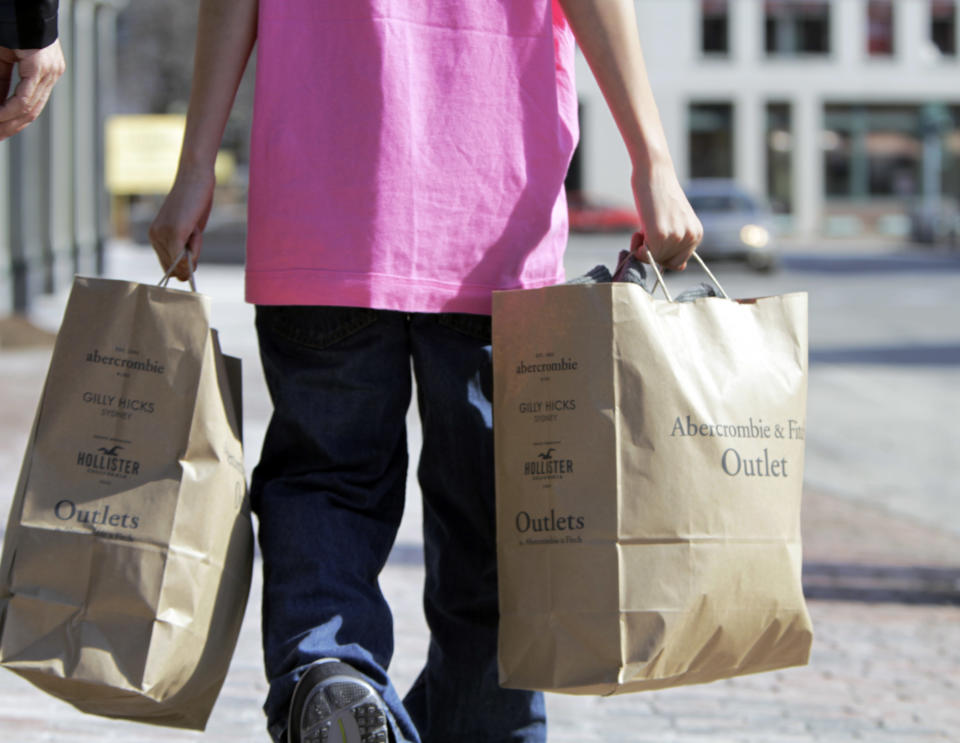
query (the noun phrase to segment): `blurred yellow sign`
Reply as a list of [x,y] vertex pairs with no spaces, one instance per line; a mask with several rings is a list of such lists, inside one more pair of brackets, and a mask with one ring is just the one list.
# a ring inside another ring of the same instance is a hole
[[[185,126],[185,115],[116,115],[107,120],[105,132],[105,170],[107,190],[117,196],[133,195],[166,194],[174,182]],[[217,156],[215,169],[217,182],[224,183],[232,179],[236,164],[232,153],[221,151]]]

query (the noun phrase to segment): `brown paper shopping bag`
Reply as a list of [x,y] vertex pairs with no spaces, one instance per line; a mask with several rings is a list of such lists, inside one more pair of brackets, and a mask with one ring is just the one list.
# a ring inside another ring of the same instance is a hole
[[573,693],[608,694],[690,684],[807,663],[812,635],[801,587],[800,501],[803,469],[807,363],[806,294],[737,301],[715,297],[684,303],[655,299],[637,284],[614,283],[495,293],[493,314],[495,435],[500,606],[500,679],[503,686]]
[[0,566],[0,664],[87,713],[202,730],[227,672],[247,599],[252,561],[252,536],[242,460],[238,360],[223,356],[209,322],[209,300],[199,294],[128,282],[77,277],[56,342],[7,527]]

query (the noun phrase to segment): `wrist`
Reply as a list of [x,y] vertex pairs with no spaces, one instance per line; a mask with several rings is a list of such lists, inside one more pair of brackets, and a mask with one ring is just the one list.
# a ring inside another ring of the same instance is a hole
[[636,173],[649,174],[665,168],[673,170],[674,166],[666,141],[660,142],[644,142],[638,145],[627,147],[632,166]]
[[180,157],[178,168],[178,177],[202,176],[214,169],[217,155],[216,151],[211,152],[205,148],[193,149],[184,145]]

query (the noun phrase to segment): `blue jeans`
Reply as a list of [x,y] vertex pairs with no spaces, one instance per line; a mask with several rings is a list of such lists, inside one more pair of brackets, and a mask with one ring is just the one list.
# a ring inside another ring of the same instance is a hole
[[[258,519],[264,574],[263,631],[266,671],[271,686],[265,706],[271,735],[280,742],[294,684],[305,666],[322,657],[338,657],[365,674],[389,707],[392,731],[398,743],[541,743],[547,739],[543,695],[499,688],[496,649],[498,620],[491,403],[492,377],[489,316],[409,314],[356,308],[259,306],[256,310],[261,356],[274,407],[260,462],[253,475],[251,493]],[[423,450],[418,473],[423,495],[424,547],[426,574],[424,605],[431,636],[426,666],[402,702],[386,673],[393,651],[392,615],[377,582],[391,549],[402,514],[408,460],[405,418],[411,395],[411,359],[417,382],[419,410],[423,426]]]

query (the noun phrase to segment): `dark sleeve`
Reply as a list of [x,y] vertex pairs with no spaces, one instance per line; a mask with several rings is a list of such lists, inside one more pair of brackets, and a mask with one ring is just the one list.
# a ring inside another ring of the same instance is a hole
[[59,0],[0,0],[0,46],[16,49],[37,49],[46,47],[56,40],[58,33],[57,22],[58,4]]

